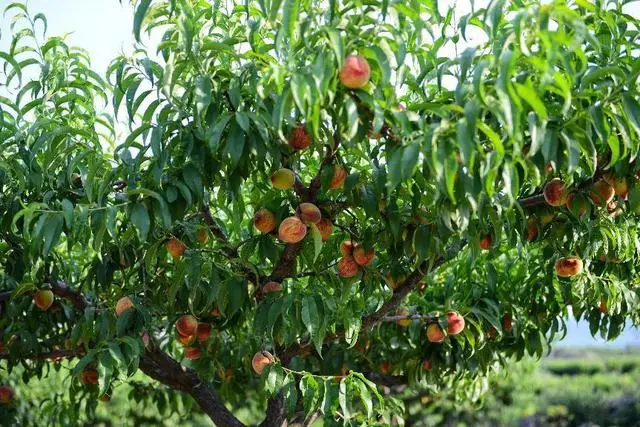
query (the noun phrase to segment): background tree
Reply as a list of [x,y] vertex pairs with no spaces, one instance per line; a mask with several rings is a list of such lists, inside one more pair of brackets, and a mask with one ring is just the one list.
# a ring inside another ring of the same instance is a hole
[[[636,181],[640,129],[638,21],[624,11],[624,2],[556,1],[496,1],[461,18],[429,1],[271,1],[140,0],[135,3],[134,34],[140,43],[133,55],[115,58],[104,77],[90,69],[87,52],[67,45],[63,37],[45,37],[47,18],[15,2],[5,8],[13,23],[10,51],[1,53],[3,85],[0,137],[1,289],[0,293],[1,369],[20,374],[22,383],[60,369],[73,395],[56,395],[48,422],[63,424],[133,381],[132,399],[148,398],[170,412],[197,405],[215,424],[227,426],[324,418],[325,425],[395,425],[408,415],[403,400],[454,389],[447,398],[479,399],[491,374],[526,354],[542,356],[553,339],[564,332],[569,311],[590,323],[592,333],[615,339],[628,322],[639,324],[637,277],[639,190]],[[0,400],[1,419],[27,423],[38,415],[20,410],[23,385],[3,373]],[[146,33],[160,34],[161,42],[148,52],[141,41]],[[168,388],[136,386],[140,371]],[[483,41],[462,50],[468,31]]]

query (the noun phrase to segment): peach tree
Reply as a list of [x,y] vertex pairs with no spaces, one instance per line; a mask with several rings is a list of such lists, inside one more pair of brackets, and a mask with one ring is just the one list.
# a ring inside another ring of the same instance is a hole
[[[7,50],[0,53],[2,87],[0,97],[0,417],[17,422],[73,424],[130,385],[129,398],[156,405],[161,413],[204,414],[219,426],[266,425],[323,418],[324,425],[399,425],[438,410],[437,399],[480,400],[490,376],[527,355],[541,357],[565,332],[570,315],[588,322],[592,333],[611,340],[639,319],[637,281],[640,129],[638,20],[622,0],[495,1],[462,14],[435,1],[133,0],[135,51],[115,58],[105,73],[91,70],[88,53],[68,44],[66,38],[46,36],[47,19],[17,2],[7,6],[4,19],[11,23]],[[28,396],[30,381],[60,375],[65,389],[47,389],[39,402]]]

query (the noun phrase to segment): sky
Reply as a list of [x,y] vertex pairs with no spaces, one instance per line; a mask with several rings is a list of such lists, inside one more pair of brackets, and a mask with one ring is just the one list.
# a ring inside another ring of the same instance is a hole
[[[134,42],[132,32],[133,10],[126,0],[122,4],[117,0],[28,0],[27,4],[32,15],[42,12],[48,19],[48,35],[61,35],[69,33],[69,44],[81,47],[89,52],[94,70],[103,75],[110,61],[123,51],[131,53]],[[628,328],[616,341],[609,343],[592,338],[587,324],[570,321],[568,336],[557,346],[590,346],[625,347],[631,345],[640,346],[640,331]],[[10,40],[9,27],[6,19],[0,16],[0,27],[2,34],[0,41],[0,50],[6,50]],[[15,0],[0,0],[0,11],[4,8]],[[640,2],[635,5],[629,12],[640,14]],[[458,6],[468,10],[467,2],[457,1]],[[452,0],[444,0],[442,4],[457,4]],[[476,7],[480,7],[484,0],[476,0]],[[465,14],[465,10],[460,10],[459,15]]]

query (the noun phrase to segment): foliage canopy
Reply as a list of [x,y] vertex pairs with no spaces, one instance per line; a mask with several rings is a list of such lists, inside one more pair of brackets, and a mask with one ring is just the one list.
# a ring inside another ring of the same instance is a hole
[[[0,369],[16,373],[7,385],[17,389],[14,403],[0,405],[0,417],[26,422],[35,415],[19,410],[22,384],[61,368],[75,394],[65,411],[94,410],[98,397],[117,393],[123,382],[134,384],[133,398],[154,400],[164,412],[198,407],[218,425],[270,424],[322,416],[326,425],[385,425],[404,422],[404,399],[448,389],[467,401],[480,398],[491,373],[528,354],[540,357],[565,328],[570,313],[589,322],[592,333],[613,340],[628,323],[640,323],[637,286],[639,188],[637,182],[640,131],[638,22],[623,1],[495,1],[462,17],[432,1],[264,0],[246,2],[191,0],[134,0],[136,51],[114,59],[104,76],[91,70],[88,54],[60,37],[46,37],[47,18],[13,2],[5,9],[13,33],[9,51],[1,52],[0,151]],[[367,60],[371,78],[358,90],[346,87],[340,70],[354,53]],[[268,351],[276,357],[258,377],[251,366],[258,351]],[[450,333],[441,344],[427,340],[427,323]],[[130,378],[140,371],[167,387],[155,390]],[[560,278],[570,256],[581,259],[581,273]],[[465,328],[454,335],[450,311],[463,315]],[[70,413],[52,411],[50,422],[65,423]],[[200,324],[197,334],[183,315],[193,315]],[[359,245],[352,254],[340,244],[347,239]],[[324,220],[316,225],[316,211],[301,202],[315,204]],[[55,300],[49,305],[42,290],[52,290]],[[161,41],[147,50],[145,43],[156,37]],[[374,249],[375,260],[361,259]]]

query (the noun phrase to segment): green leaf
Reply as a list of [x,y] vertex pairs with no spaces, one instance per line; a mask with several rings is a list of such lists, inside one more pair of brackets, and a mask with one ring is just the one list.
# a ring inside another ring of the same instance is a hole
[[132,222],[137,229],[139,238],[141,242],[145,242],[147,238],[150,227],[150,219],[148,211],[146,207],[143,203],[138,203],[133,206],[130,216]]
[[133,26],[133,31],[136,41],[140,42],[140,35],[142,23],[146,15],[152,0],[141,0],[137,7],[135,12]]
[[313,262],[315,262],[322,251],[323,243],[321,234],[316,224],[312,223],[311,223],[310,227],[311,229],[311,233],[313,238],[314,246],[314,255]]
[[623,93],[623,107],[625,115],[635,131],[637,136],[640,137],[640,106],[636,100],[627,92]]
[[313,339],[316,335],[320,328],[320,320],[316,303],[314,298],[310,296],[306,296],[302,301],[302,308],[301,312],[302,316],[302,320],[307,330]]
[[212,93],[213,89],[211,81],[209,77],[200,75],[196,78],[195,91],[195,96],[196,110],[199,116],[201,116],[204,114],[211,103],[212,99]]

